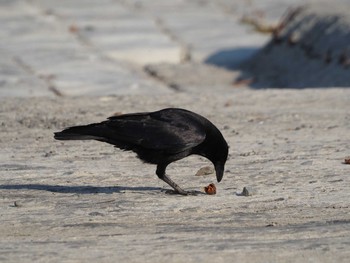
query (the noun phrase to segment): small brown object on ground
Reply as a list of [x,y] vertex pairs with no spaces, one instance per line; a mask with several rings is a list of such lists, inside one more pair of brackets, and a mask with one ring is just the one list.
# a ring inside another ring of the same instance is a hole
[[80,30],[79,29],[76,25],[73,24],[69,26],[69,32],[72,33],[76,33]]
[[215,184],[212,183],[208,185],[208,186],[204,188],[205,192],[209,195],[215,195],[216,193],[216,188]]
[[350,164],[350,156],[346,157],[345,156],[344,163],[345,164]]

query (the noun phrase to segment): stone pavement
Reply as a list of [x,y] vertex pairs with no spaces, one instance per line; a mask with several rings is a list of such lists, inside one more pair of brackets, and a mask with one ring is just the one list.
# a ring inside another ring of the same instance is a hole
[[157,94],[169,92],[167,86],[149,77],[143,70],[144,65],[163,62],[176,63],[189,61],[198,62],[206,61],[211,64],[220,65],[230,63],[234,66],[251,55],[259,48],[263,46],[269,38],[269,34],[261,34],[248,25],[240,22],[244,15],[251,15],[269,24],[275,24],[288,6],[306,3],[300,0],[292,1],[234,1],[222,0],[213,2],[207,1],[134,1],[130,0],[122,1],[107,0],[95,1],[77,0],[73,1],[33,0],[1,0],[0,5],[0,22],[2,28],[0,32],[0,96],[66,96],[150,93]]

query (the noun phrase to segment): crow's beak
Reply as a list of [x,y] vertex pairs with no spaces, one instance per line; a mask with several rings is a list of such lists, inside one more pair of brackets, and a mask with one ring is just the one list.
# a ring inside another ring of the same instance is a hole
[[216,164],[215,166],[217,181],[220,182],[222,180],[224,172],[224,164],[223,166],[220,162],[219,164]]

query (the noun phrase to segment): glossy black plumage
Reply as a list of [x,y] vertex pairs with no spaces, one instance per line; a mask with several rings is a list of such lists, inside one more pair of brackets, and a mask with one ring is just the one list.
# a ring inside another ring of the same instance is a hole
[[62,140],[87,140],[92,139],[112,144],[121,149],[134,151],[140,159],[145,162],[157,165],[157,176],[172,187],[180,194],[187,194],[165,174],[166,167],[172,162],[179,160],[192,154],[200,155],[209,159],[215,165],[217,179],[219,183],[223,177],[224,167],[228,153],[228,146],[220,131],[207,119],[195,113],[183,109],[173,108],[169,108],[154,112],[127,114],[111,117],[107,120],[100,123],[96,123],[83,126],[77,126],[68,128],[60,132],[55,133],[55,139]]

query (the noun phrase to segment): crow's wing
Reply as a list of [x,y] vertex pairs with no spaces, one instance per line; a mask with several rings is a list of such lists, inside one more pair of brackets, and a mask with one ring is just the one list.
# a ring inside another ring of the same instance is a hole
[[125,142],[132,145],[140,146],[147,149],[160,150],[170,153],[174,153],[181,152],[196,146],[205,140],[206,134],[201,124],[186,111],[172,110],[163,111],[148,113],[127,114],[123,115],[110,117],[104,124],[110,129],[113,130],[113,137],[118,141]]

